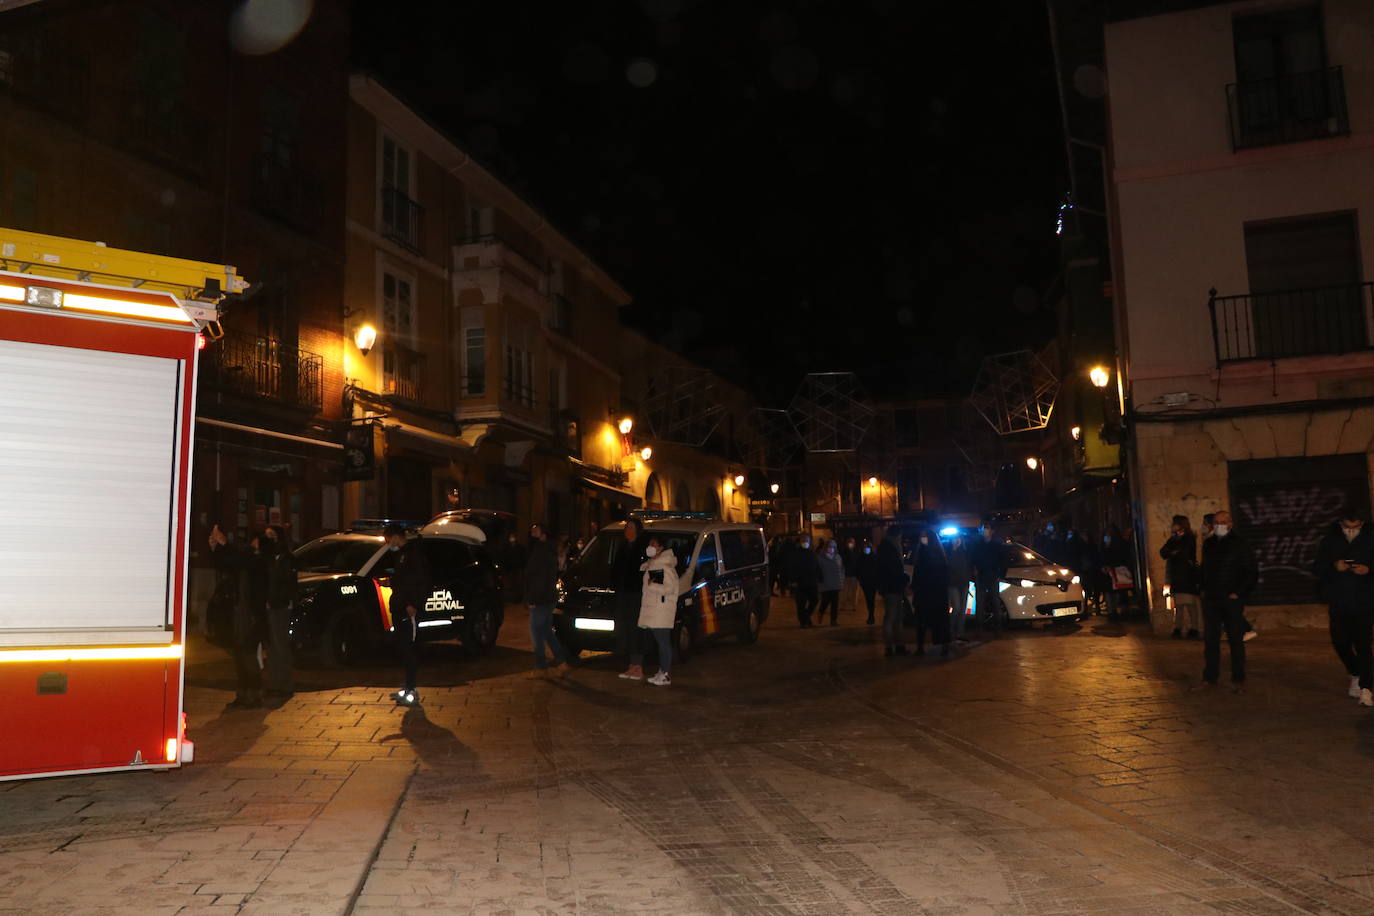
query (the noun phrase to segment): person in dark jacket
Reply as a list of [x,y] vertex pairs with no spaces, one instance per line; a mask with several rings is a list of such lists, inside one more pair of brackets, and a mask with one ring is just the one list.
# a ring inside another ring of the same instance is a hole
[[1204,661],[1203,686],[1215,686],[1219,676],[1221,634],[1224,627],[1230,647],[1232,684],[1236,692],[1244,692],[1245,678],[1244,601],[1258,582],[1257,565],[1250,549],[1233,530],[1230,512],[1216,512],[1213,536],[1203,544],[1201,569],[1204,618]]
[[974,573],[976,610],[980,625],[986,626],[999,620],[1001,616],[1000,607],[999,584],[1008,572],[1005,544],[994,537],[991,522],[985,522],[980,531],[980,539],[974,548],[971,556]]
[[1187,623],[1187,639],[1197,639],[1199,635],[1200,589],[1196,538],[1191,529],[1189,519],[1183,515],[1177,515],[1173,518],[1171,535],[1158,552],[1165,561],[1165,581],[1174,605],[1174,626],[1171,638],[1178,639],[1183,638],[1183,626]]
[[393,637],[404,672],[405,686],[391,695],[396,704],[409,707],[420,705],[417,689],[419,660],[418,655],[418,614],[432,592],[432,578],[427,556],[419,539],[407,539],[406,530],[399,525],[388,525],[384,530],[384,539],[387,546],[395,555],[394,569],[391,578],[392,593],[390,603]]
[[897,654],[906,654],[906,648],[902,640],[902,630],[905,615],[904,598],[910,582],[902,561],[901,544],[901,529],[897,526],[891,526],[886,530],[886,534],[877,551],[877,588],[883,599],[884,607],[883,632],[886,656]]
[[1129,545],[1125,541],[1119,526],[1111,525],[1103,535],[1096,564],[1101,575],[1100,581],[1104,591],[1109,619],[1119,620],[1121,607],[1130,586],[1122,587],[1126,583],[1118,577],[1122,569],[1135,582],[1131,569],[1133,561]]
[[[226,709],[255,709],[263,706],[262,673],[258,657],[258,649],[265,631],[266,564],[261,555],[261,541],[255,535],[244,549],[232,543],[216,524],[208,540],[211,558],[217,572],[218,588],[223,587],[225,600],[230,601],[229,628],[230,646],[236,672],[236,695]],[[261,580],[261,586],[253,581],[255,577]]]
[[855,563],[855,576],[865,599],[867,611],[866,624],[871,625],[875,624],[875,598],[877,591],[878,578],[877,573],[877,559],[872,545],[866,541],[857,551]]
[[948,601],[950,609],[950,633],[952,641],[958,646],[964,642],[963,636],[966,617],[968,587],[973,578],[973,568],[972,555],[964,535],[960,532],[951,539],[950,547],[946,554],[949,570]]
[[643,576],[641,568],[646,559],[645,552],[647,541],[639,521],[631,519],[626,522],[622,534],[625,541],[619,545],[612,562],[611,578],[615,593],[615,654],[626,658],[627,670],[621,674],[634,679],[643,679],[642,666],[633,665],[631,656],[640,654],[641,635],[638,623],[642,600]]
[[930,635],[932,645],[940,647],[942,655],[949,655],[949,564],[938,538],[927,529],[919,532],[913,567],[913,603],[917,621],[916,638],[916,655],[923,655],[926,635]]
[[1365,513],[1352,509],[1326,533],[1320,544],[1313,570],[1321,583],[1323,595],[1329,606],[1329,630],[1332,643],[1350,678],[1348,692],[1361,706],[1374,707],[1374,601],[1374,534],[1365,523]]
[[810,535],[803,535],[788,557],[787,581],[793,593],[800,628],[808,628],[812,626],[812,615],[819,601],[819,588],[822,574],[818,556],[813,550]]
[[819,588],[820,601],[818,605],[817,616],[823,623],[828,609],[830,614],[830,626],[837,626],[841,592],[843,588],[845,579],[844,562],[840,554],[838,543],[833,539],[829,539],[818,556],[818,563],[821,573]]
[[545,644],[553,658],[555,674],[564,675],[568,669],[567,656],[553,628],[553,615],[557,600],[557,581],[559,573],[558,555],[542,525],[531,525],[529,547],[526,555],[524,603],[528,606],[536,676],[542,676],[546,670]]
[[280,704],[294,695],[293,672],[293,653],[290,630],[290,619],[295,600],[297,580],[290,545],[284,529],[279,525],[269,525],[261,542],[266,571],[265,579],[266,591],[265,599],[268,645],[266,697]]

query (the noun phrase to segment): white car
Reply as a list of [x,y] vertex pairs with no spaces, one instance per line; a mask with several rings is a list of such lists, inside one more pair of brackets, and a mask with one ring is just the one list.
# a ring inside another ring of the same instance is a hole
[[[1005,563],[1008,572],[998,585],[999,596],[1009,621],[1042,622],[1079,620],[1085,612],[1085,601],[1080,577],[1075,571],[1055,564],[1022,544],[1009,542],[999,545],[1006,552]],[[978,613],[975,587],[970,583],[965,614],[973,615]]]

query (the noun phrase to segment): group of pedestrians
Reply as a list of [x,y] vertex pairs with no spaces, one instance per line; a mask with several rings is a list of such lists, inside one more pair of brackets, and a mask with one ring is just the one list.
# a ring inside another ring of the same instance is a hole
[[[236,673],[237,692],[227,708],[250,709],[281,705],[294,694],[292,646],[290,636],[290,613],[295,600],[296,578],[289,540],[283,527],[273,524],[241,543],[235,542],[215,523],[207,541],[216,577],[213,600],[230,605],[230,645]],[[265,652],[266,681],[265,685],[260,650]]]
[[877,598],[883,601],[882,629],[886,656],[908,654],[903,634],[907,628],[915,628],[915,654],[924,655],[927,642],[947,656],[951,646],[963,645],[969,583],[976,583],[987,596],[982,607],[996,607],[997,583],[1006,573],[1005,555],[993,538],[991,524],[983,526],[978,542],[971,545],[962,533],[951,538],[947,548],[933,529],[921,529],[909,543],[903,543],[901,528],[894,526],[886,530],[876,547],[869,541],[823,539],[815,549],[811,535],[775,539],[770,551],[774,589],[778,594],[793,597],[799,628],[806,629],[829,618],[829,626],[837,626],[840,610],[857,610],[862,596],[868,625],[876,624]]

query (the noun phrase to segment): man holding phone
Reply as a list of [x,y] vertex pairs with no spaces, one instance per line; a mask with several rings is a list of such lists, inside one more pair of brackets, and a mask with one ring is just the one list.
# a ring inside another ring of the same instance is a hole
[[1322,583],[1323,594],[1329,605],[1329,630],[1333,646],[1349,675],[1348,695],[1357,699],[1361,706],[1374,707],[1374,614],[1374,534],[1365,523],[1365,512],[1349,507],[1322,539],[1313,571]]

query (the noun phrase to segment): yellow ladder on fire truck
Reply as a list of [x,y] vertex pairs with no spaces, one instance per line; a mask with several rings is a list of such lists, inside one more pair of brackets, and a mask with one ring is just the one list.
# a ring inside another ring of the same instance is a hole
[[231,266],[108,247],[102,242],[91,242],[0,227],[0,270],[59,279],[170,293],[180,299],[189,316],[199,322],[214,322],[218,317],[217,304],[225,295],[242,292],[248,284]]

